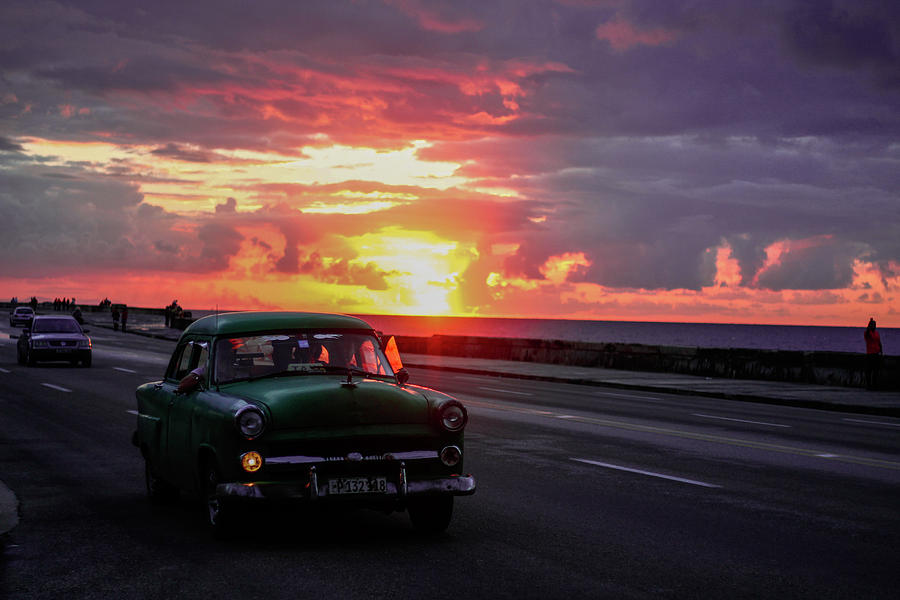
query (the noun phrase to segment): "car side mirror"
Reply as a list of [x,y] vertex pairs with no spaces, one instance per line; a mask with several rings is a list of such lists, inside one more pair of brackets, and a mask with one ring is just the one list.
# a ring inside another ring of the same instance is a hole
[[83,333],[87,334],[91,332],[90,331],[89,329],[82,329]]
[[410,377],[408,372],[406,368],[400,368],[396,373],[396,377],[399,385],[404,385],[408,382]]

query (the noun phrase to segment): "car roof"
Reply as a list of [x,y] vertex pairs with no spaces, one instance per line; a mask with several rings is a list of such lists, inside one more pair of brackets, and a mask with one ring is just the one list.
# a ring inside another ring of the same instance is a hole
[[35,320],[70,320],[75,321],[74,317],[67,315],[35,315]]
[[29,307],[16,307],[15,310],[17,312],[33,312],[33,309]]
[[225,335],[291,329],[340,329],[373,330],[372,326],[360,319],[348,315],[325,313],[291,312],[274,312],[253,311],[249,312],[232,312],[206,316],[194,322],[185,329],[183,335],[195,334],[208,335]]

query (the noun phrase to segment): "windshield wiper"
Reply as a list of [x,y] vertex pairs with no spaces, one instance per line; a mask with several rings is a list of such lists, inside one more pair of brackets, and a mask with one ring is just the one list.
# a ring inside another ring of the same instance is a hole
[[285,376],[307,375],[313,372],[312,370],[285,370],[281,371],[277,371],[253,376],[234,378],[224,382],[218,382],[219,385],[223,385],[228,383],[256,381],[268,378],[275,378]]
[[379,374],[366,371],[357,367],[352,367],[329,365],[323,365],[326,373],[331,374],[338,374],[345,375],[350,374],[354,376],[360,376],[364,378],[382,378],[393,379],[394,375]]

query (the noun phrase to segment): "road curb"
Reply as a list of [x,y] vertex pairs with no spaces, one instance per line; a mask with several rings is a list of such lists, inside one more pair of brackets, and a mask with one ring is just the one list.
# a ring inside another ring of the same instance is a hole
[[19,521],[18,509],[19,503],[15,494],[0,480],[0,539],[2,539],[18,525]]

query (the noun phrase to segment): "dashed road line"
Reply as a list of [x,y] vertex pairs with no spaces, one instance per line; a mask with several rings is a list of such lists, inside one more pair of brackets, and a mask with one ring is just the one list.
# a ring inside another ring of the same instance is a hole
[[521,392],[511,390],[496,388],[486,387],[480,386],[479,389],[501,393],[511,394],[525,396],[532,396],[535,395],[531,393]]
[[721,488],[721,486],[705,482],[689,479],[643,470],[586,459],[578,458],[570,458],[574,461],[601,467],[649,476],[709,488]]
[[121,367],[113,367],[113,369],[122,372],[133,374],[137,373],[137,371]]
[[866,424],[875,425],[895,427],[900,427],[900,423],[894,423],[864,420],[845,418],[844,417],[843,421]]
[[59,391],[69,393],[73,392],[71,391],[73,390],[63,387],[48,383],[41,383],[42,386]]
[[0,372],[7,374],[11,373],[11,371],[4,368],[0,368]]
[[776,427],[789,428],[793,428],[790,425],[771,423],[740,419],[697,413],[692,413],[693,416],[705,418],[752,424]]

